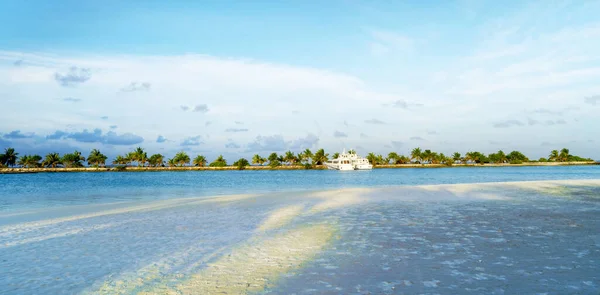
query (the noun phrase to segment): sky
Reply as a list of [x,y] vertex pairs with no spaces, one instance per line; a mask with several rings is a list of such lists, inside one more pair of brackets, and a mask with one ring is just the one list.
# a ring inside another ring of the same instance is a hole
[[13,147],[21,154],[82,151],[84,155],[96,147],[111,158],[142,145],[149,154],[160,153],[170,158],[178,151],[205,155],[209,160],[222,153],[229,161],[258,154],[323,148],[330,153],[353,148],[361,154],[395,152],[407,155],[415,147],[446,153],[474,151],[488,152],[519,150],[534,159],[547,156],[552,149],[569,148],[572,154],[600,159],[600,23],[600,1],[372,1],[350,0],[312,1],[28,1],[0,0],[0,99],[3,111],[0,117],[0,148]]

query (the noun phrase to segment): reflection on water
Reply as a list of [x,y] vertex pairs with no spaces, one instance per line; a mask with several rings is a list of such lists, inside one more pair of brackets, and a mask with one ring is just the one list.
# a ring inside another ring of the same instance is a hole
[[189,198],[125,203],[118,206],[98,205],[41,209],[33,213],[4,218],[4,224],[0,226],[0,294],[153,294],[250,294],[414,294],[419,293],[474,294],[597,294],[600,290],[600,233],[600,180],[490,184],[476,184],[357,189],[236,196],[211,199]]

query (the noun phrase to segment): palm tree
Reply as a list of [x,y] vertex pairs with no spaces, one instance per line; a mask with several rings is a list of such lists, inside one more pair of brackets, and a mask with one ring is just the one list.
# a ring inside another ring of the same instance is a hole
[[29,160],[28,165],[35,167],[39,167],[40,166],[40,162],[42,159],[43,158],[39,155],[33,155],[29,157]]
[[569,151],[570,153],[569,149],[565,148],[563,148],[560,152],[559,156],[559,160],[562,162],[566,162],[569,161],[569,156],[570,158]]
[[143,154],[138,155],[138,165],[141,166],[145,166],[149,159],[146,152],[141,153]]
[[194,166],[198,166],[202,167],[206,165],[206,158],[202,155],[197,155],[199,156],[195,157],[192,163]]
[[163,155],[159,154],[153,154],[148,160],[149,165],[154,167],[158,167],[162,165],[163,165],[164,159]]
[[213,167],[223,167],[227,166],[227,162],[226,161],[222,155],[220,155],[208,166]]
[[131,165],[132,163],[137,161],[137,154],[136,156],[135,152],[131,152],[127,154],[125,158],[126,160],[126,165]]
[[406,156],[402,155],[401,156],[400,154],[396,160],[396,164],[406,164],[410,162],[410,158]]
[[267,161],[266,159],[261,157],[259,154],[255,154],[252,159],[252,164],[262,165]]
[[388,154],[388,158],[392,163],[393,164],[397,164],[399,157],[399,155],[395,152],[391,152]]
[[332,155],[332,159],[338,159],[340,154],[337,152]]
[[467,152],[465,155],[465,162],[470,162],[468,161],[476,162],[477,160],[477,154],[476,156],[475,152]]
[[369,153],[366,157],[369,162],[374,166],[377,165],[377,156],[373,153],[371,153],[373,152]]
[[468,152],[465,157],[465,161],[471,161],[475,163],[479,163],[483,164],[484,162],[488,161],[488,158],[483,154],[479,152]]
[[431,150],[428,149],[421,153],[421,158],[423,162],[427,163],[431,163],[432,159],[433,159],[433,155],[431,151]]
[[489,155],[489,159],[494,162],[497,163],[506,163],[508,162],[508,158],[506,154],[501,150],[500,149],[497,153],[491,154]]
[[520,164],[520,163],[529,161],[529,159],[522,153],[518,151],[512,151],[507,155],[506,156],[507,160],[512,164]]
[[29,160],[29,155],[24,155],[20,157],[19,156],[17,163],[17,165],[19,165],[25,168],[26,168],[27,164]]
[[313,155],[314,156],[311,150],[310,149],[306,149],[303,153],[304,159],[308,163],[309,160],[313,159]]
[[233,165],[237,167],[239,171],[240,170],[244,170],[246,166],[248,166],[250,165],[247,159],[243,158],[240,158],[240,159],[234,162]]
[[411,152],[411,160],[416,162],[419,163],[422,161],[422,153],[421,149],[417,147],[418,148],[414,148]]
[[23,167],[23,168],[27,168],[28,165],[30,161],[30,156],[28,155],[24,155],[20,157],[19,156],[17,163],[17,165],[19,165]]
[[282,155],[278,155],[277,160],[281,163],[285,163],[286,161],[285,162],[285,157],[282,153]]
[[69,168],[72,167],[83,167],[82,161],[85,161],[85,157],[83,157],[79,151],[75,151],[72,153],[63,155],[61,161],[65,167]]
[[452,166],[453,162],[454,162],[454,158],[444,156],[443,154],[439,155],[442,157],[442,161],[440,161],[444,164],[448,166]]
[[294,165],[297,161],[297,159],[293,152],[289,151],[285,152],[284,161],[289,163],[290,165]]
[[508,162],[508,159],[506,154],[501,150],[500,149],[497,153],[498,159],[501,163],[505,163]]
[[30,168],[37,167],[41,164],[39,163],[42,159],[42,157],[38,155],[25,155],[21,157],[18,160],[17,164],[25,168]]
[[169,167],[173,167],[176,166],[176,163],[174,158],[172,158],[168,160],[167,163]]
[[300,164],[305,164],[305,165],[309,163],[309,159],[305,153],[303,152],[299,152],[296,156]]
[[57,153],[50,153],[46,155],[44,161],[42,162],[42,166],[47,167],[56,168],[57,165],[61,164],[61,160],[59,154]]
[[136,161],[138,164],[138,166],[145,166],[145,164],[147,161],[147,155],[143,148],[139,147],[137,147],[132,154],[132,161]]
[[270,167],[271,166],[279,166],[280,162],[279,159],[279,155],[278,157],[277,153],[273,152],[268,157]]
[[118,155],[113,161],[112,163],[115,165],[127,165],[128,161],[128,159],[127,158],[120,155]]
[[16,164],[19,153],[15,152],[14,148],[5,148],[5,153],[0,155],[0,161],[3,165],[11,167],[15,165]]
[[98,150],[97,149],[93,149],[88,157],[88,161],[87,161],[89,165],[104,166],[106,161],[107,157]]
[[454,162],[462,162],[461,155],[460,153],[456,152],[452,155],[454,156],[452,157]]
[[548,158],[549,161],[558,161],[559,159],[559,154],[558,150],[552,150]]
[[133,165],[134,162],[137,162],[138,158],[138,156],[136,152],[134,151],[127,153],[126,157],[128,161],[128,165]]
[[323,163],[328,161],[328,154],[325,153],[324,149],[319,149],[313,156],[313,163],[316,165],[322,165]]
[[181,151],[177,153],[173,159],[175,164],[176,164],[182,167],[183,166],[190,163],[190,157],[183,151]]

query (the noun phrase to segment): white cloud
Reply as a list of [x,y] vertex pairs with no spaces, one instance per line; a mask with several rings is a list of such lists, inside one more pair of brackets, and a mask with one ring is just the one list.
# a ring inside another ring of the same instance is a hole
[[[600,69],[599,49],[600,25],[593,13],[600,4],[577,3],[567,6],[557,3],[537,2],[504,14],[502,18],[468,28],[463,35],[453,35],[455,28],[434,27],[438,36],[425,41],[423,36],[434,36],[427,28],[390,30],[367,29],[363,40],[348,45],[348,52],[361,54],[356,61],[335,65],[333,60],[326,68],[299,66],[240,58],[225,58],[202,55],[139,56],[82,54],[69,56],[58,54],[0,51],[0,94],[12,111],[0,116],[1,134],[20,129],[25,134],[52,134],[56,131],[107,130],[113,125],[147,140],[142,143],[149,148],[180,149],[179,145],[191,136],[203,134],[196,142],[204,148],[220,152],[233,135],[236,143],[251,143],[240,149],[265,147],[274,148],[310,145],[314,147],[339,148],[341,132],[349,134],[343,144],[365,147],[379,153],[389,152],[382,147],[395,138],[407,143],[397,149],[410,149],[410,135],[423,135],[429,148],[447,153],[464,150],[494,148],[488,144],[490,140],[513,143],[514,147],[537,152],[542,141],[558,142],[563,138],[579,137],[578,144],[592,138],[600,126],[594,111],[598,104]],[[75,87],[63,87],[55,80],[56,72],[62,79],[72,74]],[[482,9],[467,3],[462,13],[474,16]],[[159,134],[168,140],[159,145],[155,140]],[[61,98],[81,99],[69,104]],[[430,138],[428,130],[436,130],[435,138]],[[142,91],[122,92],[123,87]],[[235,126],[235,121],[244,122],[244,126]],[[238,128],[248,132],[232,132]],[[536,138],[530,136],[535,128]],[[13,64],[22,59],[19,67]]]
[[[172,140],[163,144],[175,148],[177,143],[198,132],[199,114],[191,111],[202,112],[202,125],[208,126],[207,122],[217,125],[218,118],[234,115],[237,121],[254,122],[251,128],[244,128],[264,134],[276,134],[284,130],[297,138],[308,132],[318,133],[313,124],[306,125],[298,124],[298,120],[310,122],[322,117],[315,109],[336,107],[339,112],[337,118],[330,115],[332,121],[343,121],[348,116],[359,114],[374,101],[388,101],[396,97],[392,94],[372,90],[359,78],[346,74],[312,68],[283,65],[243,59],[229,59],[198,55],[168,56],[66,56],[0,51],[0,79],[0,86],[11,98],[10,102],[17,110],[0,118],[0,124],[11,130],[27,125],[30,132],[42,131],[48,133],[63,129],[68,125],[91,130],[104,126],[117,125],[125,130],[130,130],[145,138],[156,138],[156,133]],[[54,80],[54,74],[76,67],[75,75],[85,68],[84,74],[94,78],[77,80],[77,87],[61,87]],[[56,97],[83,97],[76,110],[51,101]],[[225,141],[225,134],[212,134],[211,141],[204,140],[204,144],[222,148]],[[14,61],[16,56],[24,58],[28,61],[19,67],[3,66],[2,61]],[[251,140],[257,133],[242,132],[237,140]],[[291,111],[304,114],[295,121],[288,120]],[[106,124],[97,121],[106,114],[111,114]],[[27,106],[27,117],[18,110]],[[154,145],[155,141],[148,141],[146,145]],[[27,119],[35,115],[35,122]],[[229,126],[222,126],[224,131]]]

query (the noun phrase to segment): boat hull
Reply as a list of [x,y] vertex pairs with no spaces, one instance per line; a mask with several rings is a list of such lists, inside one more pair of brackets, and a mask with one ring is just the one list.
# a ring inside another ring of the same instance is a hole
[[334,165],[326,164],[327,169],[330,170],[346,171],[361,170],[372,170],[372,165],[354,165],[354,166],[350,164]]
[[349,164],[334,165],[326,164],[328,170],[348,171],[355,170],[353,166]]
[[361,165],[357,165],[355,166],[355,170],[372,170],[373,168],[373,166],[369,164],[367,165],[368,164],[365,164]]

